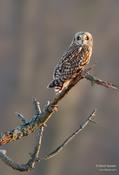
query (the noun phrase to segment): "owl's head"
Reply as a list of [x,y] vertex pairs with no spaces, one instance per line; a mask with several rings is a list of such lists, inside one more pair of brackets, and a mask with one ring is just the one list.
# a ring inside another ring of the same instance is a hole
[[88,32],[77,32],[74,36],[72,44],[73,43],[74,43],[78,45],[88,45],[92,47],[93,45],[93,40],[92,35]]

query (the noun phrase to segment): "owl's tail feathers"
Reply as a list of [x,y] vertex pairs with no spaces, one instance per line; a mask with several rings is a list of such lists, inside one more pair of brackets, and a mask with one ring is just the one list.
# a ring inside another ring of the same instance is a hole
[[55,92],[58,93],[60,93],[62,89],[63,85],[63,82],[61,80],[57,79],[56,79],[54,80],[53,80],[49,83],[48,88],[55,88]]

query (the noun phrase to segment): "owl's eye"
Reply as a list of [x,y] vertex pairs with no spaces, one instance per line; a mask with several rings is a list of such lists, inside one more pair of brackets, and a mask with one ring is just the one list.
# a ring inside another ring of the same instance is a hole
[[89,36],[86,35],[85,40],[89,40]]
[[81,40],[80,36],[77,36],[77,41]]

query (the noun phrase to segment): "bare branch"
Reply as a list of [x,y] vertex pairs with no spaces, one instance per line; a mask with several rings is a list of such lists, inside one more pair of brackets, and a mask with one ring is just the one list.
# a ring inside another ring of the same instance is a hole
[[14,161],[9,157],[7,156],[6,151],[7,150],[0,150],[0,159],[6,164],[12,168],[19,171],[29,171],[34,168],[35,168],[35,164],[38,160],[39,152],[40,152],[41,144],[43,136],[44,127],[41,127],[41,132],[39,137],[38,142],[34,149],[33,153],[31,154],[31,158],[29,160],[26,164],[19,164]]
[[96,114],[96,110],[93,110],[93,111],[88,117],[84,123],[83,121],[83,125],[82,123],[79,128],[75,131],[73,132],[75,133],[73,133],[59,146],[52,152],[42,158],[41,160],[47,160],[55,156],[62,151],[65,146],[74,139],[76,135],[80,133],[88,124],[91,120],[92,121],[93,118]]
[[58,104],[64,97],[73,87],[74,86],[81,80],[85,78],[90,81],[91,81],[92,84],[97,83],[95,84],[101,85],[105,87],[118,89],[117,86],[116,86],[112,84],[101,80],[96,78],[93,76],[89,74],[89,71],[93,68],[90,68],[86,69],[81,72],[77,73],[77,76],[72,79],[67,87],[63,89],[63,91],[55,96],[55,98],[51,102],[44,106],[42,113],[39,104],[39,103],[34,97],[33,101],[35,109],[35,116],[33,116],[31,120],[27,121],[27,123],[26,124],[24,119],[24,123],[23,123],[15,128],[16,129],[9,130],[4,133],[1,133],[0,136],[0,145],[6,144],[12,141],[17,141],[15,140],[20,139],[23,137],[28,135],[32,133],[46,124],[54,112],[56,112],[57,106]]
[[85,77],[86,79],[90,81],[92,86],[95,84],[103,86],[106,88],[112,88],[117,90],[118,89],[119,91],[119,87],[109,82],[105,81],[102,80],[97,78],[94,76],[90,74],[86,74]]
[[6,151],[7,150],[0,150],[0,159],[6,164],[12,168],[19,171],[31,171],[34,167],[35,169],[35,166],[36,162],[44,160],[47,160],[55,156],[70,142],[74,139],[76,135],[80,133],[87,125],[90,122],[88,121],[92,121],[92,119],[95,115],[96,111],[95,109],[86,120],[83,124],[81,124],[79,128],[66,139],[61,145],[52,152],[43,158],[41,159],[39,159],[39,154],[41,146],[43,135],[44,127],[41,127],[41,131],[38,141],[37,145],[34,148],[34,150],[32,154],[30,154],[31,158],[26,162],[28,163],[23,164],[19,164],[14,161],[9,157],[7,156]]
[[4,161],[5,163],[11,167],[16,170],[23,171],[28,171],[35,167],[36,162],[39,160],[46,160],[51,158],[58,154],[74,137],[84,129],[89,122],[90,121],[92,121],[92,119],[96,112],[95,109],[92,113],[82,125],[73,133],[57,148],[52,152],[43,158],[41,159],[38,158],[42,140],[44,127],[54,112],[56,112],[58,107],[58,104],[71,89],[81,80],[85,78],[86,79],[90,81],[92,85],[97,84],[103,86],[107,88],[119,89],[118,87],[108,82],[103,81],[89,74],[89,71],[93,68],[89,68],[85,70],[76,74],[78,75],[72,79],[67,87],[64,88],[62,92],[56,95],[54,99],[50,103],[48,100],[47,106],[46,104],[41,112],[39,100],[38,102],[35,97],[34,99],[33,97],[33,104],[35,112],[31,120],[27,121],[24,116],[19,113],[17,113],[17,117],[22,121],[22,124],[16,127],[15,129],[9,130],[4,133],[0,132],[0,145],[6,144],[12,141],[15,141],[21,138],[30,134],[38,129],[41,129],[41,132],[38,141],[37,145],[35,147],[30,159],[24,164],[19,164],[14,161],[9,157],[7,156],[6,151],[7,150],[0,150],[0,159]]

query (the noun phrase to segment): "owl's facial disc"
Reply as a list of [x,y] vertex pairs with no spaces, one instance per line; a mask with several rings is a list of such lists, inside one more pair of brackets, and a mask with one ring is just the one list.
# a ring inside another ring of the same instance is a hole
[[78,45],[86,45],[84,44],[89,45],[92,47],[93,43],[93,39],[91,34],[87,32],[79,32],[75,34],[73,41],[75,43]]

